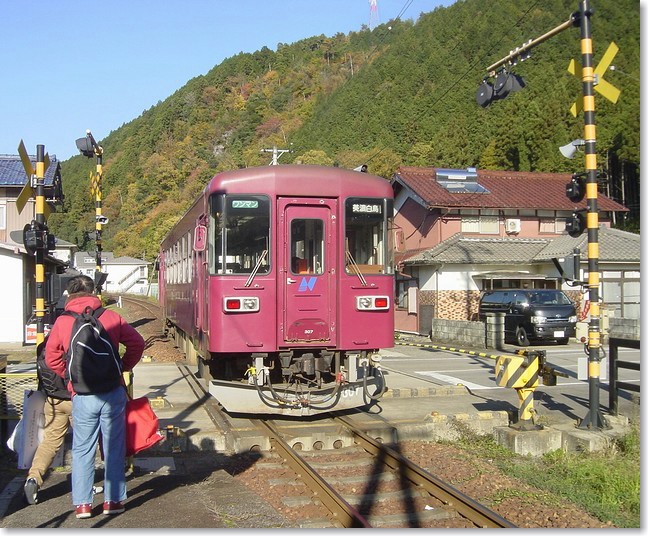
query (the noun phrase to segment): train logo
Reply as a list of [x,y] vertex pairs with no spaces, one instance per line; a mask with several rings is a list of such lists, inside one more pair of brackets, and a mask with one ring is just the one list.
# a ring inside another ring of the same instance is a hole
[[312,292],[314,289],[317,279],[316,277],[302,277],[301,280],[298,290],[300,292],[306,292],[307,290]]

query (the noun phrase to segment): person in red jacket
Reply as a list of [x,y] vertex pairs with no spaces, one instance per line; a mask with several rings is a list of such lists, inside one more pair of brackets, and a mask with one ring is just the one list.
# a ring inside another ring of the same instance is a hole
[[[72,500],[77,518],[89,518],[92,514],[95,454],[100,431],[102,436],[104,460],[104,496],[103,513],[109,515],[122,513],[125,509],[124,504],[127,495],[125,477],[125,408],[127,397],[125,387],[120,385],[107,392],[76,394],[70,380],[67,385],[72,397],[73,444],[72,451]],[[141,358],[145,345],[143,337],[117,312],[106,309],[99,319],[116,349],[121,343],[126,349],[121,359],[124,372],[131,371]],[[46,345],[45,362],[60,377],[66,377],[66,353],[69,348],[72,328],[75,320],[73,316],[61,315],[57,319],[51,329]],[[94,310],[102,306],[95,293],[94,281],[83,274],[70,280],[67,289],[69,295],[64,310],[79,314],[89,307]]]

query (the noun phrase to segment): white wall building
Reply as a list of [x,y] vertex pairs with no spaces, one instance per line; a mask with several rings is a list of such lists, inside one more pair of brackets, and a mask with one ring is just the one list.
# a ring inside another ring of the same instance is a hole
[[[150,262],[126,256],[115,258],[113,253],[103,251],[101,258],[101,271],[108,274],[103,290],[108,293],[126,293],[147,295],[149,288],[148,280]],[[96,270],[96,251],[81,251],[74,254],[74,267],[80,272],[93,278]]]
[[25,311],[27,302],[25,295],[27,291],[25,285],[14,284],[23,280],[26,269],[25,265],[27,258],[24,248],[10,246],[6,244],[0,243],[0,271],[3,281],[12,283],[1,286],[5,305],[0,308],[0,342],[23,343],[25,328],[25,317],[30,311]]

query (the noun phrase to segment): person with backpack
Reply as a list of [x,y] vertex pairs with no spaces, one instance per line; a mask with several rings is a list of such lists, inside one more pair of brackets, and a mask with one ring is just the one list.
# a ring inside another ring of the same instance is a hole
[[48,336],[44,341],[38,344],[37,351],[37,366],[38,390],[43,391],[46,396],[44,408],[44,433],[43,438],[36,451],[28,473],[24,488],[25,498],[29,504],[36,504],[38,500],[38,492],[43,483],[44,475],[50,467],[56,455],[63,444],[71,423],[72,415],[72,405],[70,393],[67,389],[65,380],[52,371],[45,363],[45,347]]
[[[126,492],[125,469],[125,408],[127,397],[122,374],[132,370],[142,357],[146,341],[118,312],[102,308],[100,299],[95,294],[94,282],[89,276],[81,275],[70,280],[67,289],[69,294],[64,311],[57,319],[51,329],[46,346],[45,362],[57,375],[68,380],[67,386],[72,398],[73,440],[72,453],[72,500],[77,518],[88,518],[92,516],[93,487],[95,472],[94,465],[98,439],[101,432],[104,461],[104,494],[103,513],[107,515],[121,514],[125,509]],[[120,343],[126,348],[123,357],[118,356]]]

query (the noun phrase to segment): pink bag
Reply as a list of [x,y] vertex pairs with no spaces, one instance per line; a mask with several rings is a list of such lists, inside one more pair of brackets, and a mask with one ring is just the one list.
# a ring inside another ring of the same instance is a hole
[[139,398],[129,399],[126,403],[126,456],[129,457],[141,451],[149,448],[153,446],[164,438],[158,431],[158,419],[150,405],[148,398],[144,397]]

